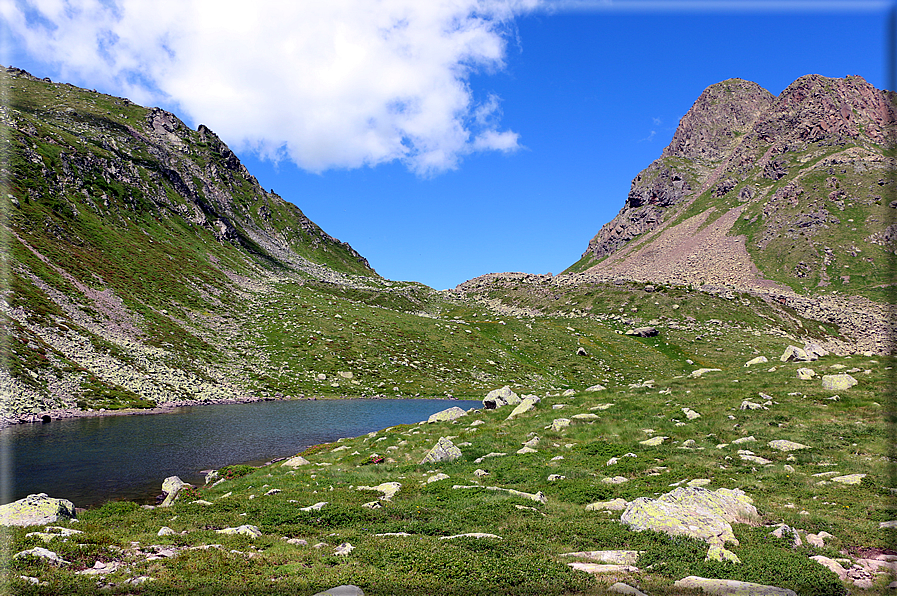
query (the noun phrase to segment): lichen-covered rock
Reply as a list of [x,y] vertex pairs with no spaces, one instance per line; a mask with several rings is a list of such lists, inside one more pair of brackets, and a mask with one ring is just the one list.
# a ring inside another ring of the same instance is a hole
[[606,390],[606,387],[602,385],[598,384],[589,387],[584,390],[587,392],[594,392]]
[[621,582],[617,582],[608,588],[608,592],[616,593],[625,595],[630,596],[648,596],[636,588],[629,585]]
[[859,382],[849,374],[843,373],[842,374],[828,375],[824,375],[822,378],[822,385],[823,389],[834,391],[841,391],[849,389]]
[[803,380],[811,380],[816,376],[816,372],[812,369],[808,368],[799,368],[797,371],[797,375],[798,379]]
[[767,363],[768,359],[764,356],[759,356],[750,360],[744,364],[745,367],[749,367],[756,364]]
[[456,420],[461,417],[466,416],[467,412],[460,407],[454,406],[454,407],[435,413],[428,418],[427,422],[430,423],[443,422]]
[[609,501],[597,502],[586,505],[586,510],[589,511],[605,510],[616,511],[624,511],[629,503],[624,499],[618,498]]
[[789,345],[785,350],[783,354],[780,358],[780,362],[799,361],[809,361],[817,359],[815,358],[811,358],[806,351],[801,348],[791,345]]
[[720,489],[713,491],[698,487],[681,487],[656,499],[643,497],[630,502],[621,516],[620,521],[635,531],[652,530],[663,532],[672,535],[684,535],[700,539],[712,544],[722,545],[727,542],[738,544],[731,527],[730,522],[753,522],[759,517],[751,499],[740,490]]
[[705,561],[730,562],[735,564],[742,563],[737,555],[717,544],[711,544],[705,557]]
[[453,444],[451,440],[445,437],[441,437],[430,451],[424,457],[421,461],[420,464],[431,463],[435,463],[445,461],[453,461],[459,459],[462,455],[461,450]]
[[541,399],[535,396],[530,396],[524,398],[509,415],[507,419],[510,420],[520,415],[535,409],[537,404],[540,403]]
[[832,478],[832,482],[835,482],[848,485],[853,485],[860,484],[862,480],[867,474],[851,474],[849,475],[840,476]]
[[62,518],[76,518],[73,502],[63,499],[51,498],[46,493],[37,493],[0,507],[0,525],[11,526],[18,526],[41,525],[55,522]]
[[658,446],[662,444],[665,440],[670,437],[664,436],[656,436],[646,440],[640,441],[640,444],[647,446]]
[[518,395],[511,390],[509,386],[506,385],[500,389],[497,389],[489,392],[482,402],[485,409],[495,409],[507,405],[514,405],[519,404],[521,400]]
[[299,455],[297,455],[288,459],[281,464],[282,466],[291,467],[298,467],[306,465],[310,465],[311,462]]
[[257,526],[247,524],[236,527],[231,527],[215,531],[220,534],[244,535],[254,539],[262,536],[262,533]]
[[551,431],[558,432],[570,426],[572,420],[565,418],[560,418],[558,419],[554,419],[550,427]]
[[163,507],[169,507],[174,503],[178,495],[183,488],[192,487],[192,485],[184,482],[177,476],[172,476],[165,479],[162,484],[162,490],[167,496],[160,506]]
[[699,589],[706,593],[716,596],[797,596],[796,592],[790,590],[767,585],[732,580],[712,579],[690,576],[674,582],[674,586],[687,589]]
[[59,557],[57,553],[41,547],[36,547],[34,548],[16,553],[13,558],[37,557],[44,559],[54,565],[67,565],[71,563]]
[[385,482],[387,483],[382,483],[376,486],[358,486],[356,490],[370,490],[382,492],[383,494],[379,499],[386,501],[390,501],[395,494],[401,489],[401,483],[397,482]]
[[637,573],[639,569],[633,566],[627,565],[592,563],[583,563],[575,562],[573,563],[567,563],[571,568],[591,574],[616,573]]
[[799,443],[786,440],[776,440],[768,442],[768,446],[774,449],[785,452],[795,451],[796,450],[809,449],[809,446]]
[[30,532],[26,534],[26,538],[35,537],[39,538],[45,542],[50,542],[57,538],[63,538],[84,533],[79,530],[69,528],[52,526],[47,526],[44,532]]

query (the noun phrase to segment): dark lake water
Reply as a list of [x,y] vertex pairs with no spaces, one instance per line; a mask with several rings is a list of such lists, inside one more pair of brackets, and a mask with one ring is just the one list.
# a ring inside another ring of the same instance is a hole
[[480,401],[448,400],[354,400],[278,401],[179,408],[167,414],[86,418],[53,421],[46,424],[21,424],[0,431],[0,505],[43,491],[52,497],[69,499],[78,507],[94,506],[109,500],[131,500],[141,503],[152,503],[166,477],[176,475],[186,482],[201,484],[204,480],[200,471],[240,463],[261,464],[275,458],[292,456],[311,445],[359,435],[399,424],[417,423],[434,413],[453,406],[469,409],[482,406]]

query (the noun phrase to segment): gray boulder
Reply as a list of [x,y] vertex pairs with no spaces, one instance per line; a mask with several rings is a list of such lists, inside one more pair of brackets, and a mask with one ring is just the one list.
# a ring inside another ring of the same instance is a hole
[[171,506],[173,504],[181,490],[186,487],[192,487],[192,485],[184,482],[177,476],[173,476],[165,479],[162,484],[162,491],[166,494],[166,498],[160,506],[165,507]]
[[740,596],[744,595],[757,596],[798,596],[794,591],[767,585],[731,580],[700,578],[702,577],[690,576],[674,582],[674,586],[691,590],[699,590],[717,596]]
[[420,463],[422,464],[429,463],[435,463],[445,461],[453,461],[459,459],[462,455],[461,450],[453,444],[451,440],[445,437],[441,437],[430,451],[424,457]]
[[738,544],[731,527],[730,523],[735,521],[750,522],[759,518],[751,498],[740,490],[720,489],[713,491],[699,487],[681,487],[656,499],[642,497],[630,502],[621,516],[620,521],[635,531],[652,530],[666,533],[670,535],[683,535],[703,540],[711,544],[721,545],[727,542]]
[[459,407],[456,406],[439,412],[435,413],[429,417],[427,422],[430,423],[452,421],[467,415],[466,411]]
[[519,404],[521,400],[518,395],[511,390],[509,386],[506,385],[500,389],[497,389],[489,392],[482,402],[485,409],[496,409],[506,405],[515,405]]
[[46,493],[31,494],[15,502],[0,506],[0,525],[11,526],[18,526],[41,525],[56,522],[61,518],[76,518],[74,504],[69,500],[48,497]]
[[811,357],[804,349],[791,345],[789,345],[785,350],[783,354],[780,358],[780,362],[799,361],[807,361],[816,360],[816,357]]
[[645,337],[653,337],[658,335],[658,330],[654,327],[648,326],[631,329],[626,331],[625,334],[630,336]]
[[840,374],[822,376],[822,385],[823,389],[835,391],[842,391],[848,389],[859,383],[856,379],[850,375],[845,373]]

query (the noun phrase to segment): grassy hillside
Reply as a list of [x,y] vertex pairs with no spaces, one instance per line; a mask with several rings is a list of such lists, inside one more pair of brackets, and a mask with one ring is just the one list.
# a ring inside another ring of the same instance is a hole
[[[792,589],[803,596],[886,593],[887,576],[877,576],[874,590],[859,590],[808,557],[819,554],[850,563],[893,545],[894,530],[879,529],[879,523],[894,518],[892,440],[882,414],[889,405],[880,389],[892,380],[893,358],[826,357],[814,363],[769,363],[746,368],[740,363],[695,379],[683,374],[659,376],[651,383],[545,397],[533,411],[507,421],[511,407],[473,412],[455,422],[399,426],[306,450],[310,464],[293,469],[278,463],[257,469],[236,466],[219,472],[222,482],[182,493],[171,508],[144,509],[133,503],[117,502],[81,514],[79,522],[58,524],[84,532],[64,541],[25,536],[32,528],[9,530],[2,588],[16,594],[96,593],[97,588],[127,594],[243,593],[310,594],[342,584],[358,585],[367,594],[600,594],[615,581],[623,581],[651,595],[685,593],[671,583],[688,575],[750,581]],[[739,545],[726,545],[742,562],[738,564],[705,561],[706,543],[649,531],[634,532],[619,522],[620,511],[587,511],[586,504],[618,498],[654,497],[690,482],[710,488],[741,488],[752,498],[761,516],[754,525],[732,523]],[[593,576],[566,565],[584,559],[561,554],[595,550],[637,550],[637,570]],[[851,370],[860,383],[846,392],[823,391],[819,380],[798,380],[795,369],[807,365],[821,374]],[[439,437],[449,436],[464,454],[457,461],[422,465],[418,463]],[[10,554],[38,546],[49,548],[71,563],[57,568],[35,558],[9,559]],[[799,530],[804,540],[799,548],[770,534],[780,522]],[[503,492],[456,487],[480,485],[545,494],[545,503]],[[767,445],[777,439],[796,441],[811,447],[788,454]],[[215,533],[246,524],[258,526],[260,538]],[[391,500],[379,500],[383,493],[366,488],[397,481],[402,486]],[[78,575],[99,562],[120,568],[103,575]],[[855,473],[866,474],[858,485],[842,485],[830,478]],[[830,532],[823,547],[809,545],[806,533]],[[566,430],[550,430],[552,420],[563,417],[573,420]],[[770,461],[763,465],[741,459],[745,449]],[[536,436],[535,452],[520,455],[515,452]],[[767,405],[759,410],[740,410],[743,399]],[[658,447],[641,443],[652,435],[669,437]],[[344,556],[334,552],[344,542],[355,548]],[[681,408],[697,411],[701,418],[688,419]],[[493,537],[445,537],[478,532]],[[610,477],[625,478],[623,483],[607,483]],[[174,534],[156,535],[166,525]],[[301,509],[324,501],[320,509]],[[375,500],[380,508],[362,506]]]

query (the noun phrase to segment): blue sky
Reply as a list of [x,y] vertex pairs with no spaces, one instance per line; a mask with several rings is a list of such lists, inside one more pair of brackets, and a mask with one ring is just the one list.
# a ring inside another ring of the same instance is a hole
[[[0,15],[6,19],[2,64],[171,109],[193,127],[202,122],[220,134],[264,186],[296,204],[328,233],[354,246],[385,278],[418,281],[441,290],[478,275],[496,271],[559,272],[580,258],[592,236],[622,208],[632,179],[663,151],[680,119],[707,86],[733,76],[754,81],[776,95],[801,75],[815,73],[831,77],[859,74],[876,87],[888,88],[888,19],[890,2],[652,2],[508,3],[484,22],[477,16],[484,8],[472,0],[461,10],[468,20],[448,39],[431,43],[426,26],[416,29],[414,18],[425,23],[458,15],[408,13],[389,34],[403,38],[396,46],[366,45],[364,34],[341,35],[342,27],[333,28],[335,39],[361,40],[345,56],[356,61],[345,80],[308,68],[307,61],[332,61],[329,71],[342,69],[344,43],[317,42],[329,48],[327,55],[279,48],[277,41],[260,51],[288,55],[250,80],[237,78],[234,88],[225,84],[237,69],[247,77],[238,53],[223,67],[219,49],[184,65],[175,58],[163,71],[141,70],[161,38],[168,56],[177,56],[181,33],[164,22],[149,42],[113,15],[110,27],[116,27],[104,68],[94,67],[97,35],[66,40],[64,18],[37,4],[0,5]],[[84,48],[83,57],[65,58],[52,53],[53,43],[41,43],[41,35]],[[40,13],[57,27],[47,32],[14,15],[13,11]],[[222,19],[216,37],[229,30],[237,41],[243,33]],[[258,35],[276,38],[259,18]],[[244,105],[260,105],[259,114],[239,107],[245,93]],[[408,77],[426,82],[409,89]],[[219,95],[200,96],[220,84]],[[308,96],[309,85],[327,95]],[[278,127],[291,130],[278,138]],[[402,58],[391,61],[395,47]],[[301,77],[301,89],[290,85]]]

